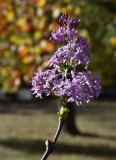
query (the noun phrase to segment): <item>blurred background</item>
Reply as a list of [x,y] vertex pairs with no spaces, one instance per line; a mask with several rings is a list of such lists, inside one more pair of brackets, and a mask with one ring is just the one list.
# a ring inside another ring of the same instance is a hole
[[92,53],[90,68],[92,71],[96,71],[101,78],[102,88],[102,92],[98,100],[90,103],[85,109],[75,107],[78,114],[76,113],[75,118],[76,126],[79,131],[83,133],[74,137],[66,132],[62,133],[55,151],[51,158],[57,160],[57,159],[66,160],[70,159],[74,160],[86,158],[88,160],[96,160],[100,159],[105,160],[116,160],[116,88],[116,0],[110,0],[50,0],[0,0],[0,160],[31,160],[40,159],[41,156],[45,149],[44,142],[46,138],[53,139],[57,124],[57,118],[56,114],[58,105],[58,102],[51,97],[41,100],[37,99],[35,100],[30,90],[31,88],[30,82],[33,75],[40,69],[45,70],[48,66],[48,62],[53,52],[59,47],[48,40],[53,30],[57,30],[59,26],[58,20],[61,15],[66,12],[72,17],[78,17],[81,21],[78,30],[79,34],[87,38],[90,45],[90,49]]

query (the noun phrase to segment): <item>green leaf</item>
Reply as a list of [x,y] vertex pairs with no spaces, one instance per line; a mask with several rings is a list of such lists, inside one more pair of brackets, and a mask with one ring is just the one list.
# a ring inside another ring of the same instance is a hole
[[68,113],[71,111],[69,109],[62,106],[60,110],[60,114],[58,111],[57,114],[61,119],[66,119],[68,117]]

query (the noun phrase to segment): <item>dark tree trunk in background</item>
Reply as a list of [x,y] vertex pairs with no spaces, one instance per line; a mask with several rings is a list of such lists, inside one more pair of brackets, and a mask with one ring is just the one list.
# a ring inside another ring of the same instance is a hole
[[75,118],[76,114],[75,116],[76,113],[75,110],[75,107],[73,103],[68,103],[67,106],[70,110],[70,112],[67,119],[66,120],[64,127],[64,128],[66,131],[67,132],[70,134],[75,135],[80,135],[81,134],[77,126],[76,127]]

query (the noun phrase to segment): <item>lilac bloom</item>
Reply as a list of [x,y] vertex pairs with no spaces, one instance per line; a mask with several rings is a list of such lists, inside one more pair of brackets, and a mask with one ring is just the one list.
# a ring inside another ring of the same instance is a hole
[[[91,60],[89,56],[91,55],[87,41],[87,39],[77,34],[76,31],[80,21],[78,18],[74,19],[69,17],[68,16],[67,14],[63,14],[60,19],[59,21],[61,25],[56,33],[56,31],[53,31],[51,39],[50,40],[62,45],[52,56],[49,62],[49,67],[52,67],[52,69],[47,70],[43,72],[41,70],[37,73],[35,73],[35,75],[32,79],[32,90],[34,95],[35,93],[37,98],[39,96],[41,99],[43,94],[49,95],[52,94],[62,99],[67,98],[67,102],[75,102],[79,106],[83,104],[87,103],[91,100],[98,97],[100,93],[101,89],[100,78],[97,74],[97,73],[92,74],[92,72],[88,70],[88,66],[90,61]],[[81,64],[84,66],[84,70],[80,71],[78,71],[78,66],[82,65]]]

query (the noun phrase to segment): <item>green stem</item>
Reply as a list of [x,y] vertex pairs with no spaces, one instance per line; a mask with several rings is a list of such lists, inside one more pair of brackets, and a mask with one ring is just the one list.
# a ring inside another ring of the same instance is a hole
[[68,71],[68,67],[65,71],[65,77],[67,78]]

